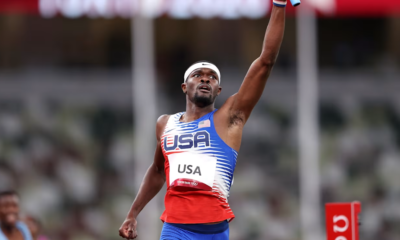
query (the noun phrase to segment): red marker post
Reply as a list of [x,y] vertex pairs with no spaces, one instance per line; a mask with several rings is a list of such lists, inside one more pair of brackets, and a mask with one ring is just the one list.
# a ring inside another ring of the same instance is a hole
[[326,224],[327,240],[359,240],[359,213],[361,213],[361,202],[353,202],[351,203],[329,203],[325,205],[326,215]]

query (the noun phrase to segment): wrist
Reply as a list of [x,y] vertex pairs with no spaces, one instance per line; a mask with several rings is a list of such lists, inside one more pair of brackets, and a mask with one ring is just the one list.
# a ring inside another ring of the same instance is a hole
[[128,213],[127,217],[126,215],[126,220],[130,220],[138,218],[137,217],[137,215]]
[[273,5],[279,7],[286,7],[287,3],[287,1],[281,0],[273,0]]
[[136,219],[139,214],[139,211],[135,209],[131,209],[128,213],[127,217],[125,218],[128,219]]

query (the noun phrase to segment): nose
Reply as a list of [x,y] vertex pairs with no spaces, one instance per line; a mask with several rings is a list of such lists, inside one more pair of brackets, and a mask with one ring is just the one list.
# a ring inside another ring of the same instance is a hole
[[203,80],[205,79],[201,79],[202,84],[203,83],[208,83],[206,84],[210,83],[210,80],[209,79]]

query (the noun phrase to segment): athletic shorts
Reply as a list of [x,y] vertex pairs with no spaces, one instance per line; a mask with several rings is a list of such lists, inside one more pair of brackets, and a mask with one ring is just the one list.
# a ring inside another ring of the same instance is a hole
[[197,224],[180,224],[164,223],[163,228],[161,234],[160,240],[229,240],[229,223],[226,221],[218,224],[211,225]]

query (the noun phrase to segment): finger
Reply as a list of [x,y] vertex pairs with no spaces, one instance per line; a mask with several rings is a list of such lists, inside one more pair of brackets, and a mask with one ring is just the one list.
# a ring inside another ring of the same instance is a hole
[[120,236],[124,238],[128,238],[128,232],[124,230],[120,230],[119,233]]
[[134,224],[130,224],[127,228],[127,229],[129,232],[133,231],[131,232],[135,231],[136,227]]
[[131,236],[135,235],[136,229],[135,229],[132,227],[130,227],[127,232],[128,235]]
[[135,239],[137,236],[137,231],[131,231],[133,232],[129,232],[128,237],[129,235],[129,239]]

